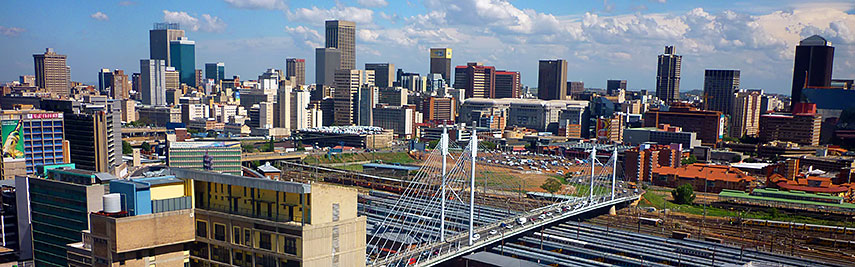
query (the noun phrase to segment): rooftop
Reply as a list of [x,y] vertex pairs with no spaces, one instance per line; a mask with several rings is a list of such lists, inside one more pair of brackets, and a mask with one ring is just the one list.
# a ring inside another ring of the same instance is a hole
[[652,172],[662,175],[674,175],[681,178],[696,179],[701,179],[715,181],[735,182],[752,181],[757,179],[734,167],[722,165],[717,165],[699,164],[697,163],[676,168],[670,167],[664,167],[654,168]]

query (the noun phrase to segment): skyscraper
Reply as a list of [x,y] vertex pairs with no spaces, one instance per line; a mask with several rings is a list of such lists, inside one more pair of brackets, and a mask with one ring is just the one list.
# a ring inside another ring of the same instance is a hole
[[580,81],[571,81],[567,82],[567,99],[575,99],[579,97],[579,95],[585,91],[585,87],[584,82]]
[[171,66],[170,41],[176,40],[180,37],[185,37],[185,32],[179,28],[179,24],[175,23],[155,23],[153,28],[150,32],[150,59],[159,59],[165,61],[166,66]]
[[335,71],[341,66],[342,55],[341,51],[335,48],[316,48],[316,84],[319,88],[322,86],[332,86],[334,82]]
[[732,122],[730,136],[739,138],[746,135],[751,136],[756,136],[759,131],[759,121],[761,113],[763,91],[759,90],[748,90],[736,94],[731,122]]
[[625,80],[608,80],[607,83],[607,94],[611,96],[619,94],[619,91],[625,91],[627,88],[627,81]]
[[681,66],[682,56],[675,54],[675,50],[673,46],[666,46],[664,53],[658,56],[658,63],[656,81],[656,96],[667,104],[669,104],[674,101],[679,100],[679,92],[681,72]]
[[805,87],[826,87],[831,85],[831,80],[834,52],[834,48],[827,40],[822,37],[817,35],[813,35],[803,40],[796,46],[791,96],[793,105],[799,102],[804,102],[801,91]]
[[98,74],[98,89],[100,93],[105,95],[108,94],[108,88],[112,87],[113,73],[108,69],[101,69]]
[[305,85],[305,59],[295,58],[286,58],[286,77],[295,77],[296,81],[296,85]]
[[359,117],[359,91],[362,86],[374,86],[374,71],[340,69],[335,71],[334,112],[334,121],[335,125],[348,126],[357,124]]
[[64,55],[56,54],[52,48],[47,48],[44,54],[34,54],[35,82],[36,87],[44,89],[54,95],[60,96],[64,98],[68,97],[70,89],[70,72],[66,62],[67,57]]
[[430,74],[436,73],[441,74],[443,79],[447,81],[451,80],[451,68],[452,48],[430,48]]
[[539,60],[538,87],[538,98],[545,100],[560,100],[567,99],[567,61],[562,59],[555,60]]
[[395,65],[391,63],[365,63],[365,70],[373,70],[375,73],[375,83],[377,87],[382,88],[392,87],[395,80]]
[[140,62],[140,92],[142,103],[148,105],[161,106],[166,104],[166,68],[164,60],[154,59],[142,59]]
[[704,95],[705,109],[723,112],[721,114],[732,115],[735,98],[735,93],[739,92],[740,80],[740,70],[705,70],[704,87]]
[[495,98],[495,67],[491,66],[485,66],[478,62],[471,62],[464,66],[457,66],[455,69],[455,73],[454,88],[465,90],[465,98]]
[[129,99],[129,95],[131,88],[131,84],[129,80],[127,75],[121,70],[115,69],[112,74],[112,79],[111,90],[109,90],[109,95],[113,98],[118,100]]
[[341,60],[339,69],[355,69],[356,57],[356,26],[355,22],[340,20],[330,20],[325,22],[325,26],[326,30],[325,35],[325,48],[335,48],[341,51]]
[[195,71],[195,42],[183,37],[181,37],[177,40],[170,41],[170,52],[171,62],[168,66],[174,67],[179,72],[180,78],[180,82],[192,86],[196,86]]
[[521,90],[520,73],[513,71],[496,71],[495,78],[495,98],[519,98],[521,94]]
[[212,79],[217,83],[225,78],[225,66],[223,62],[219,62],[215,63],[206,63],[205,66],[205,78],[208,79]]

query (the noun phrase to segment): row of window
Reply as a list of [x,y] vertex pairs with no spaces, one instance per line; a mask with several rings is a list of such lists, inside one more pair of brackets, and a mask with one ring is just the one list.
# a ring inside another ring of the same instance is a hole
[[230,240],[227,240],[227,228],[225,224],[213,223],[212,232],[209,236],[208,222],[203,220],[196,220],[196,236],[226,242],[241,246],[251,247],[253,248],[293,255],[297,256],[297,238],[290,236],[256,230],[252,228],[242,228],[238,226],[233,226],[231,230]]

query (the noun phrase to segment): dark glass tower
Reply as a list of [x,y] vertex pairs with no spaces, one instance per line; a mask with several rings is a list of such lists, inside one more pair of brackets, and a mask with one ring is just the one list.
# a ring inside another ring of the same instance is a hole
[[833,62],[834,48],[827,40],[816,34],[801,41],[797,47],[795,53],[794,68],[792,86],[792,103],[804,102],[802,95],[802,89],[806,87],[827,87],[831,85],[831,79]]

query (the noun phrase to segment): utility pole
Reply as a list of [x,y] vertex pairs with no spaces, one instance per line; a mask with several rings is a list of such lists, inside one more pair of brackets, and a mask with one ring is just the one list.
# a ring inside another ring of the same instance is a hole
[[447,166],[446,160],[448,152],[448,137],[447,128],[444,127],[440,142],[441,143],[442,163],[441,192],[441,221],[440,238],[441,242],[445,242],[445,221],[446,199],[446,192]]
[[473,124],[470,143],[471,157],[471,164],[470,197],[469,224],[469,246],[473,245],[474,229],[474,205],[475,183],[475,173],[477,153],[477,144],[478,144],[475,126],[475,124]]

